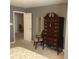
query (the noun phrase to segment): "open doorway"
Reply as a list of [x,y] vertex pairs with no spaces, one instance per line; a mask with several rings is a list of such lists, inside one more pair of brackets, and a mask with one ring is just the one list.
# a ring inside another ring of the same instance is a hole
[[32,39],[32,13],[27,13],[19,11],[13,11],[13,19],[14,33],[14,42],[18,40],[26,40],[31,41]]
[[23,13],[19,13],[15,12],[14,14],[15,18],[15,40],[23,40],[24,38],[24,24]]

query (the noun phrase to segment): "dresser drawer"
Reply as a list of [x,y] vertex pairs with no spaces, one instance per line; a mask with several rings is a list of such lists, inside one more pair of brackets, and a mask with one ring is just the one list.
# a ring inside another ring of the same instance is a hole
[[59,30],[55,29],[57,30],[52,31],[55,33],[59,33]]
[[59,29],[59,26],[54,26],[54,29]]
[[55,34],[52,35],[55,37],[59,36],[55,33]]
[[58,19],[54,19],[54,22],[59,22],[59,20]]
[[58,39],[54,38],[53,41],[56,42],[57,42]]
[[56,44],[58,43],[53,43],[54,46],[58,45]]
[[54,25],[55,26],[59,26],[59,23],[55,22]]

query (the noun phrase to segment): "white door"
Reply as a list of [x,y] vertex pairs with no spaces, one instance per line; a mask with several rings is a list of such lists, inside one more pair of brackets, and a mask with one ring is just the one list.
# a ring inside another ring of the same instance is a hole
[[32,13],[24,13],[24,40],[26,40],[31,41],[32,39]]
[[18,31],[17,19],[17,14],[15,12],[15,33],[19,32]]

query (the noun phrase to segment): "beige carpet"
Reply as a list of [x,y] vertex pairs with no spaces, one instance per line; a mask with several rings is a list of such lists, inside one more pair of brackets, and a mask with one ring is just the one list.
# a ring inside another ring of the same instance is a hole
[[16,44],[12,44],[11,47],[17,47],[15,46],[22,47],[23,47],[30,50],[40,54],[49,58],[50,59],[64,59],[64,54],[62,53],[58,55],[57,56],[57,52],[51,49],[47,48],[46,47],[43,51],[42,48],[43,47],[39,46],[38,47],[36,51],[33,45],[33,44],[32,40],[31,42],[23,40],[24,39],[20,40],[22,39],[18,40],[14,43]]
[[10,53],[10,55],[11,59],[50,59],[48,58],[47,57],[34,52],[29,50],[22,47],[13,47],[15,48],[11,48]]

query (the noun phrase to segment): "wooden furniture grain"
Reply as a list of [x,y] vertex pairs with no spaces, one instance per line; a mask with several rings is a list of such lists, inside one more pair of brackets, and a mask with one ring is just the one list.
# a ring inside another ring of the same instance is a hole
[[56,14],[57,13],[50,12],[52,13],[48,13],[44,18],[44,26],[43,39],[43,47],[44,49],[44,44],[45,44],[49,47],[51,47],[57,51],[57,54],[59,54],[59,52],[63,50],[63,39],[64,41],[63,37],[63,33],[64,21],[64,17],[61,17]]

